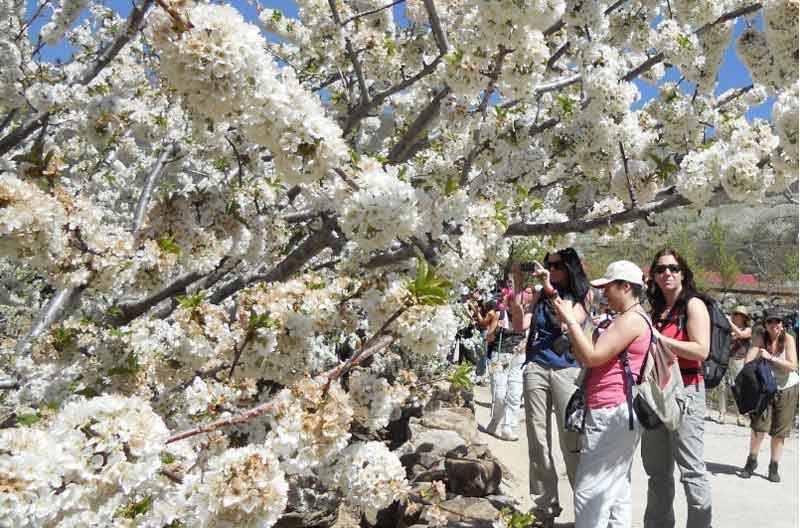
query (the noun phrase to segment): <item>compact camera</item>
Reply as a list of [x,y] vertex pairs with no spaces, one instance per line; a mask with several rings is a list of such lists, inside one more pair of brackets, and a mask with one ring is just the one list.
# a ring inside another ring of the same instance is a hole
[[538,262],[532,261],[534,262],[526,262],[520,263],[520,270],[524,272],[533,272],[542,267]]

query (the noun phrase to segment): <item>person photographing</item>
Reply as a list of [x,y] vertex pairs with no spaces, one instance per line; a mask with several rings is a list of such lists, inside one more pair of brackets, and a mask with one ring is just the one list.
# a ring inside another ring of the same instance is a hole
[[641,436],[641,427],[628,398],[633,385],[640,382],[639,377],[652,337],[651,325],[640,304],[643,287],[643,272],[637,265],[628,261],[616,261],[609,265],[603,277],[590,283],[593,287],[602,289],[611,309],[618,314],[592,344],[576,319],[572,302],[555,296],[552,304],[570,339],[573,356],[589,371],[584,376],[585,409],[582,444],[575,477],[575,528],[605,528],[609,526],[630,526],[632,518],[631,497],[631,468],[634,455]]
[[[511,320],[515,333],[528,331],[523,369],[523,386],[529,459],[530,492],[534,506],[533,510],[537,526],[552,526],[561,512],[558,491],[558,477],[553,460],[551,436],[553,411],[555,411],[558,439],[565,463],[570,485],[574,486],[578,455],[578,437],[576,433],[566,431],[563,423],[567,404],[574,391],[580,365],[572,353],[569,338],[565,332],[566,328],[557,317],[551,300],[559,297],[571,306],[573,319],[581,325],[587,322],[591,296],[590,287],[577,252],[571,247],[546,255],[543,266],[532,263],[525,267],[543,286],[523,310],[522,295],[515,295],[511,303]],[[522,266],[516,262],[512,267],[515,292],[521,292],[525,283]]]

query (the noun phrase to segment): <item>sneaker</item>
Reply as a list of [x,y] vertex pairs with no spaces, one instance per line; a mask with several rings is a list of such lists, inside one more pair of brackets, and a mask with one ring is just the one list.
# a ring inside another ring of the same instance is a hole
[[500,438],[506,441],[513,442],[515,442],[519,440],[518,436],[512,432],[508,431],[502,431],[498,436],[498,438]]
[[719,416],[718,421],[719,423],[724,425],[725,424],[726,416],[724,413],[720,413]]

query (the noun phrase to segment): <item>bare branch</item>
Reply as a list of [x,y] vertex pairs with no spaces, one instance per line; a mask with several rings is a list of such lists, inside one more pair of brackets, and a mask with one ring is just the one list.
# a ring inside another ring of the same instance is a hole
[[628,159],[625,153],[624,147],[622,141],[619,141],[619,148],[623,163],[627,186],[629,194],[631,200],[631,204],[633,209],[638,209],[638,205],[632,181],[629,174]]
[[428,14],[430,24],[441,55],[445,55],[448,51],[448,43],[435,7],[433,0],[424,0],[425,7]]
[[389,155],[389,163],[396,164],[406,161],[414,150],[415,140],[428,126],[433,119],[437,116],[441,107],[441,101],[451,93],[451,89],[445,85],[433,98],[430,102],[420,113],[403,136],[392,149]]
[[33,325],[26,335],[17,342],[15,349],[18,354],[24,355],[28,355],[34,342],[52,325],[62,319],[65,315],[77,302],[86,286],[66,288],[57,291],[50,300],[44,309],[40,313]]
[[622,80],[627,81],[631,81],[657,64],[658,64],[664,60],[665,56],[663,52],[660,52],[650,57],[644,62],[632,70],[627,73],[623,76]]
[[554,69],[555,64],[564,54],[568,49],[570,45],[570,41],[567,41],[559,47],[559,48],[548,60],[546,66],[546,70]]
[[[714,21],[707,24],[697,29],[694,33],[700,35],[717,25],[754,12],[759,10],[762,6],[759,2],[724,14]],[[632,70],[623,76],[622,80],[627,81],[631,81],[640,75],[665,59],[664,53],[661,52],[649,58],[643,63]]]
[[14,108],[9,111],[0,123],[0,134],[4,130],[13,119],[19,109],[18,108]]
[[741,16],[745,16],[755,12],[762,8],[762,3],[756,3],[751,5],[740,8],[724,14],[717,19],[701,27],[695,31],[695,34],[700,35],[715,26],[737,18]]
[[404,2],[406,0],[395,0],[395,1],[387,5],[377,8],[359,13],[349,18],[342,23],[342,26],[345,26],[350,23],[356,20],[379,12],[393,7],[399,4]]
[[217,304],[223,301],[243,288],[259,282],[276,282],[285,280],[295,273],[301,270],[304,265],[324,249],[330,247],[335,247],[342,242],[337,236],[335,228],[329,224],[322,229],[313,233],[308,237],[268,273],[256,275],[246,279],[240,277],[223,286],[209,297],[209,302]]
[[489,74],[489,82],[484,90],[482,98],[475,112],[481,113],[480,124],[475,127],[472,140],[474,144],[464,160],[459,184],[463,186],[467,184],[472,165],[479,154],[490,146],[487,141],[480,142],[480,131],[486,120],[488,105],[490,99],[495,90],[496,84],[501,72],[505,57],[514,51],[500,45],[496,54],[493,67]]
[[362,119],[367,116],[369,111],[374,108],[383,103],[385,99],[409,87],[426,76],[434,72],[444,56],[443,54],[439,54],[431,63],[424,65],[421,71],[382,92],[375,95],[369,102],[361,104],[352,110],[345,123],[343,129],[344,135],[349,134],[358,122]]
[[753,85],[749,85],[733,91],[717,101],[713,108],[718,109],[723,106],[752,90],[754,86]]
[[[345,45],[348,56],[354,68],[359,84],[361,105],[369,105],[369,95],[363,71],[351,41],[349,37],[345,37]],[[336,0],[329,0],[329,4],[333,19],[337,26],[341,29],[343,25],[340,18],[336,4]]]
[[163,150],[150,172],[147,176],[135,210],[132,231],[133,235],[136,236],[143,225],[149,202],[157,182],[170,158],[176,155],[178,151],[177,145],[173,143],[168,147]]
[[[418,73],[375,95],[371,100],[362,98],[361,103],[350,112],[343,127],[343,132],[345,136],[350,133],[357,123],[366,116],[370,110],[382,104],[385,99],[411,86],[424,77],[434,72],[448,50],[448,45],[432,0],[424,0],[432,30],[439,49],[439,53],[430,64],[423,64],[423,68]],[[336,0],[328,0],[332,3]]]
[[347,174],[343,169],[338,167],[333,169],[336,174],[347,184],[350,189],[354,191],[358,191],[359,187]]
[[134,319],[145,313],[151,308],[168,298],[185,292],[187,287],[204,276],[196,271],[183,275],[162,289],[137,302],[118,305],[117,307],[122,313],[116,317],[111,317],[109,321],[113,324],[119,326],[125,325]]
[[[271,402],[267,402],[235,416],[219,420],[170,436],[165,443],[168,444],[198,435],[211,432],[226,427],[241,424],[263,415],[269,411],[272,407]],[[392,343],[393,339],[389,336],[383,336],[376,339],[373,343],[370,348],[363,349],[359,355],[364,359],[373,355],[378,351],[384,349]],[[328,372],[319,376],[331,379],[345,366],[341,365]]]
[[561,121],[556,118],[551,118],[546,120],[540,124],[536,125],[532,125],[528,133],[532,136],[536,135],[544,131],[554,127]]

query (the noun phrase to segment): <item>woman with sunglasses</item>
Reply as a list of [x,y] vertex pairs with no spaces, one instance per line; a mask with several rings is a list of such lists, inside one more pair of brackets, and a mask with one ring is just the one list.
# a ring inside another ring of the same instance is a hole
[[782,455],[785,440],[791,433],[794,417],[798,404],[798,385],[800,381],[797,372],[798,363],[795,342],[792,336],[785,331],[781,313],[773,308],[765,311],[764,324],[764,332],[754,340],[753,347],[748,351],[745,362],[763,358],[767,360],[778,384],[778,391],[765,411],[760,416],[751,416],[751,435],[749,455],[740,476],[748,479],[757,467],[757,455],[766,432],[771,436],[770,448],[770,462],[768,470],[768,479],[773,482],[779,482],[778,465]]
[[[576,433],[564,431],[565,408],[574,390],[580,366],[571,351],[566,327],[559,320],[550,301],[558,297],[569,303],[573,311],[572,317],[581,326],[588,320],[588,308],[591,304],[590,287],[577,252],[571,247],[546,255],[543,268],[537,267],[533,274],[542,281],[542,286],[524,312],[518,295],[512,304],[512,324],[516,333],[529,330],[523,367],[523,392],[525,407],[529,457],[530,492],[532,497],[537,526],[552,526],[561,511],[558,493],[558,479],[551,450],[551,414],[555,410],[559,440],[570,484],[574,487],[579,438]],[[515,263],[512,267],[515,291],[520,291],[524,282],[520,265]]]
[[568,300],[554,299],[553,304],[561,321],[566,325],[572,344],[572,351],[583,366],[590,369],[584,384],[586,411],[582,446],[575,479],[575,528],[619,526],[631,526],[631,468],[635,451],[641,436],[641,428],[627,397],[627,390],[637,383],[652,337],[649,321],[640,304],[643,287],[643,272],[637,265],[628,261],[618,261],[610,264],[602,278],[591,282],[592,286],[602,289],[612,310],[618,314],[592,344],[574,318],[571,304]]
[[712,525],[711,490],[703,456],[704,446],[704,420],[706,415],[705,390],[702,372],[702,362],[708,357],[710,344],[710,317],[704,302],[694,283],[692,271],[679,253],[670,247],[656,253],[650,267],[647,294],[652,311],[652,318],[663,343],[677,356],[685,387],[686,411],[678,431],[669,431],[663,426],[643,431],[641,449],[644,468],[649,477],[647,501],[644,518],[644,528],[674,527],[675,523],[673,504],[675,495],[674,466],[678,466],[688,505],[687,528],[707,528]]

